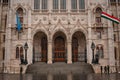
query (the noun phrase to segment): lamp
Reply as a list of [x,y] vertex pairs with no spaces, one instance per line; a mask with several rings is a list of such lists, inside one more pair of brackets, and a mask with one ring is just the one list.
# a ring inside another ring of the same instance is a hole
[[25,64],[28,64],[27,57],[27,52],[28,46],[27,41],[24,46],[25,52]]

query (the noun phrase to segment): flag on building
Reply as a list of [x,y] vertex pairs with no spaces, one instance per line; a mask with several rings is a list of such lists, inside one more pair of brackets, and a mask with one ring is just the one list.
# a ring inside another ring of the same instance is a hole
[[120,23],[120,19],[117,18],[108,14],[104,12],[102,12],[101,15],[101,17],[108,19],[118,24]]
[[22,27],[19,16],[18,17],[18,13],[16,13],[16,18],[17,26],[17,30],[20,31]]

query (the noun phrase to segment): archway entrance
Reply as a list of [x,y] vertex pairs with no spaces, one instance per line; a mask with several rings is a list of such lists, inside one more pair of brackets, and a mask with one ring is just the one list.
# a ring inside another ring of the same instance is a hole
[[34,36],[33,45],[33,61],[36,62],[40,62],[38,61],[43,62],[47,62],[47,37],[45,33],[41,32],[37,32]]
[[65,62],[66,60],[66,43],[65,45],[66,41],[66,37],[65,34],[61,32],[57,32],[54,36],[53,41],[54,39],[54,42],[53,47],[54,45],[53,50],[54,50],[53,53],[54,58],[54,62]]
[[86,59],[86,40],[85,36],[82,32],[78,31],[74,33],[72,37],[72,61],[75,62],[81,61],[82,62],[87,62],[85,61]]

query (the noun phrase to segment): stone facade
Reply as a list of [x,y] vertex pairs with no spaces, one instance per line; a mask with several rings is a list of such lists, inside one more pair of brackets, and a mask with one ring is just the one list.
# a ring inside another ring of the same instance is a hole
[[[99,58],[99,64],[103,66],[107,65],[114,66],[115,66],[115,62],[117,62],[116,65],[118,65],[119,59],[119,49],[118,43],[114,42],[114,38],[113,34],[116,34],[117,38],[119,33],[117,34],[114,29],[111,21],[102,18],[100,24],[96,24],[96,10],[97,8],[101,8],[101,10],[110,14],[114,14],[116,16],[120,15],[119,8],[115,9],[114,5],[109,4],[108,0],[85,0],[85,9],[81,10],[77,9],[76,12],[72,12],[71,7],[71,0],[66,0],[66,8],[65,12],[61,12],[58,8],[58,12],[54,12],[53,8],[52,3],[53,0],[48,0],[48,7],[46,11],[45,12],[40,9],[38,10],[34,10],[34,0],[11,0],[9,4],[4,6],[4,9],[1,2],[0,7],[0,17],[0,22],[4,23],[4,21],[3,16],[4,18],[6,14],[7,15],[6,26],[2,24],[1,23],[0,30],[0,40],[4,40],[2,39],[4,34],[5,36],[6,34],[5,40],[5,44],[1,41],[0,46],[0,54],[2,55],[3,54],[2,50],[4,46],[5,48],[5,60],[4,60],[6,67],[9,66],[19,67],[20,62],[20,58],[16,58],[16,47],[23,47],[24,49],[24,45],[27,41],[28,46],[27,55],[28,64],[32,64],[33,63],[33,59],[34,53],[33,55],[34,41],[34,37],[37,33],[41,32],[46,35],[47,41],[47,63],[52,65],[54,57],[53,55],[54,51],[54,42],[58,35],[59,36],[63,37],[65,41],[65,45],[66,61],[68,64],[73,62],[72,55],[73,53],[72,48],[72,42],[74,35],[76,36],[74,37],[78,37],[79,43],[78,49],[78,53],[82,51],[84,49],[86,49],[87,57],[87,63],[93,64],[92,63],[92,52],[91,45],[93,41],[95,44],[95,48],[94,53],[95,51],[94,57],[96,54],[98,49],[101,48],[102,50],[102,58]],[[18,36],[18,32],[16,28],[16,12],[20,7],[23,11],[23,18],[22,29],[21,34],[20,32]],[[117,46],[117,59],[115,59],[114,48],[115,50],[114,46]],[[22,51],[25,58],[25,50],[23,49]],[[85,39],[81,39],[84,37],[78,36],[84,34],[81,36],[85,36]],[[114,24],[118,27],[120,25]],[[120,6],[118,3],[117,6]],[[75,34],[78,33],[79,35]],[[1,60],[2,62],[2,57]]]

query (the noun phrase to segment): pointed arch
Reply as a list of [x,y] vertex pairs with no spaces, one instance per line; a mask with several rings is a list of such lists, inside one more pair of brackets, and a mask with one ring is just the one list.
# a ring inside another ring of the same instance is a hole
[[18,15],[20,19],[21,24],[23,24],[23,9],[20,7],[19,7],[16,12]]
[[20,58],[19,57],[19,47],[16,47],[16,59]]
[[97,7],[95,11],[95,19],[96,23],[101,23],[101,17],[102,9],[99,7]]

